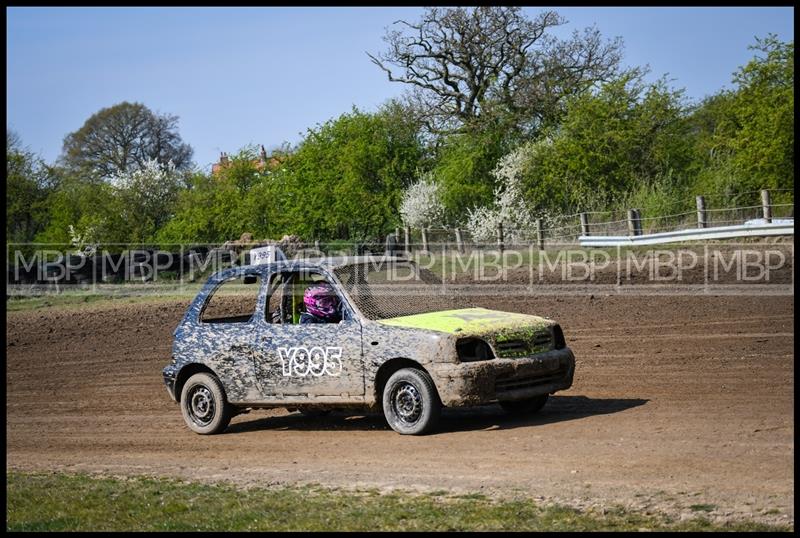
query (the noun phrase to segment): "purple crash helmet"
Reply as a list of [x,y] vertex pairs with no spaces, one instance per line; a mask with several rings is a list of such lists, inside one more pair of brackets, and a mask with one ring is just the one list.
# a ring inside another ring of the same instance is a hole
[[303,301],[307,312],[312,315],[329,322],[337,322],[340,320],[339,299],[332,287],[328,284],[317,284],[308,287],[305,291]]

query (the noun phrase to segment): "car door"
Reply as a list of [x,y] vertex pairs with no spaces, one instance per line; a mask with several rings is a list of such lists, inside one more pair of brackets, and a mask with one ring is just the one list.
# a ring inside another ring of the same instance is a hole
[[[261,390],[266,400],[286,398],[307,399],[323,398],[346,401],[363,401],[364,389],[361,325],[339,292],[339,297],[343,304],[343,319],[340,323],[297,324],[296,316],[284,315],[282,319],[273,318],[276,306],[281,308],[295,298],[305,284],[298,281],[298,273],[286,271],[274,274],[270,282],[264,315],[256,330],[259,349],[254,358],[254,366]],[[316,278],[329,279],[327,275],[316,271]]]
[[213,284],[203,299],[191,322],[183,328],[180,340],[184,353],[190,354],[199,362],[207,364],[217,375],[225,390],[227,398],[231,403],[257,400],[261,397],[252,361],[256,342],[255,338],[263,302],[260,275],[251,273],[238,273]]

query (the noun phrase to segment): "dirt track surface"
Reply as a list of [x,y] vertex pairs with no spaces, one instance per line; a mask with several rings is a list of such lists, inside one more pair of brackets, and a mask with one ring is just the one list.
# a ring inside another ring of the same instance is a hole
[[169,400],[160,373],[169,360],[172,332],[188,303],[183,301],[26,312],[7,314],[7,469],[43,469],[171,476],[212,481],[229,480],[244,484],[313,483],[336,486],[480,491],[505,495],[524,494],[583,507],[618,503],[641,510],[696,515],[689,506],[708,502],[717,506],[708,516],[718,519],[750,518],[793,524],[793,393],[794,361],[793,296],[581,296],[563,297],[473,298],[476,305],[548,316],[559,321],[578,360],[573,388],[557,394],[537,417],[507,418],[498,406],[445,411],[438,434],[421,437],[401,436],[390,430],[379,415],[338,415],[313,420],[284,410],[258,411],[236,417],[225,435],[197,436],[184,427],[178,406]]

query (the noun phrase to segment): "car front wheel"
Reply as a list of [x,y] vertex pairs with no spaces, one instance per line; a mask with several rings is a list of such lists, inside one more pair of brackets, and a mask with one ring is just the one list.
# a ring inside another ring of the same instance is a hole
[[422,370],[411,368],[397,370],[388,380],[383,391],[382,403],[385,417],[391,428],[400,434],[419,435],[432,431],[438,422],[441,412],[442,405],[432,380],[428,374]]
[[202,372],[192,375],[186,382],[182,388],[180,402],[183,417],[188,427],[193,431],[199,434],[215,434],[224,431],[230,422],[233,414],[233,409],[227,402],[224,391],[218,379],[211,374]]

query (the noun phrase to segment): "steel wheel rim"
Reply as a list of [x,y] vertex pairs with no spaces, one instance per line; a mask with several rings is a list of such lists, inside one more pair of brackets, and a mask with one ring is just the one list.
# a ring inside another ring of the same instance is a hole
[[188,413],[192,421],[199,426],[204,427],[210,424],[214,418],[215,408],[215,403],[213,395],[209,389],[204,385],[198,385],[189,392],[187,406]]
[[415,386],[407,382],[402,382],[395,387],[392,393],[391,404],[395,415],[404,423],[409,424],[413,424],[419,420],[422,414],[423,408],[422,398]]

